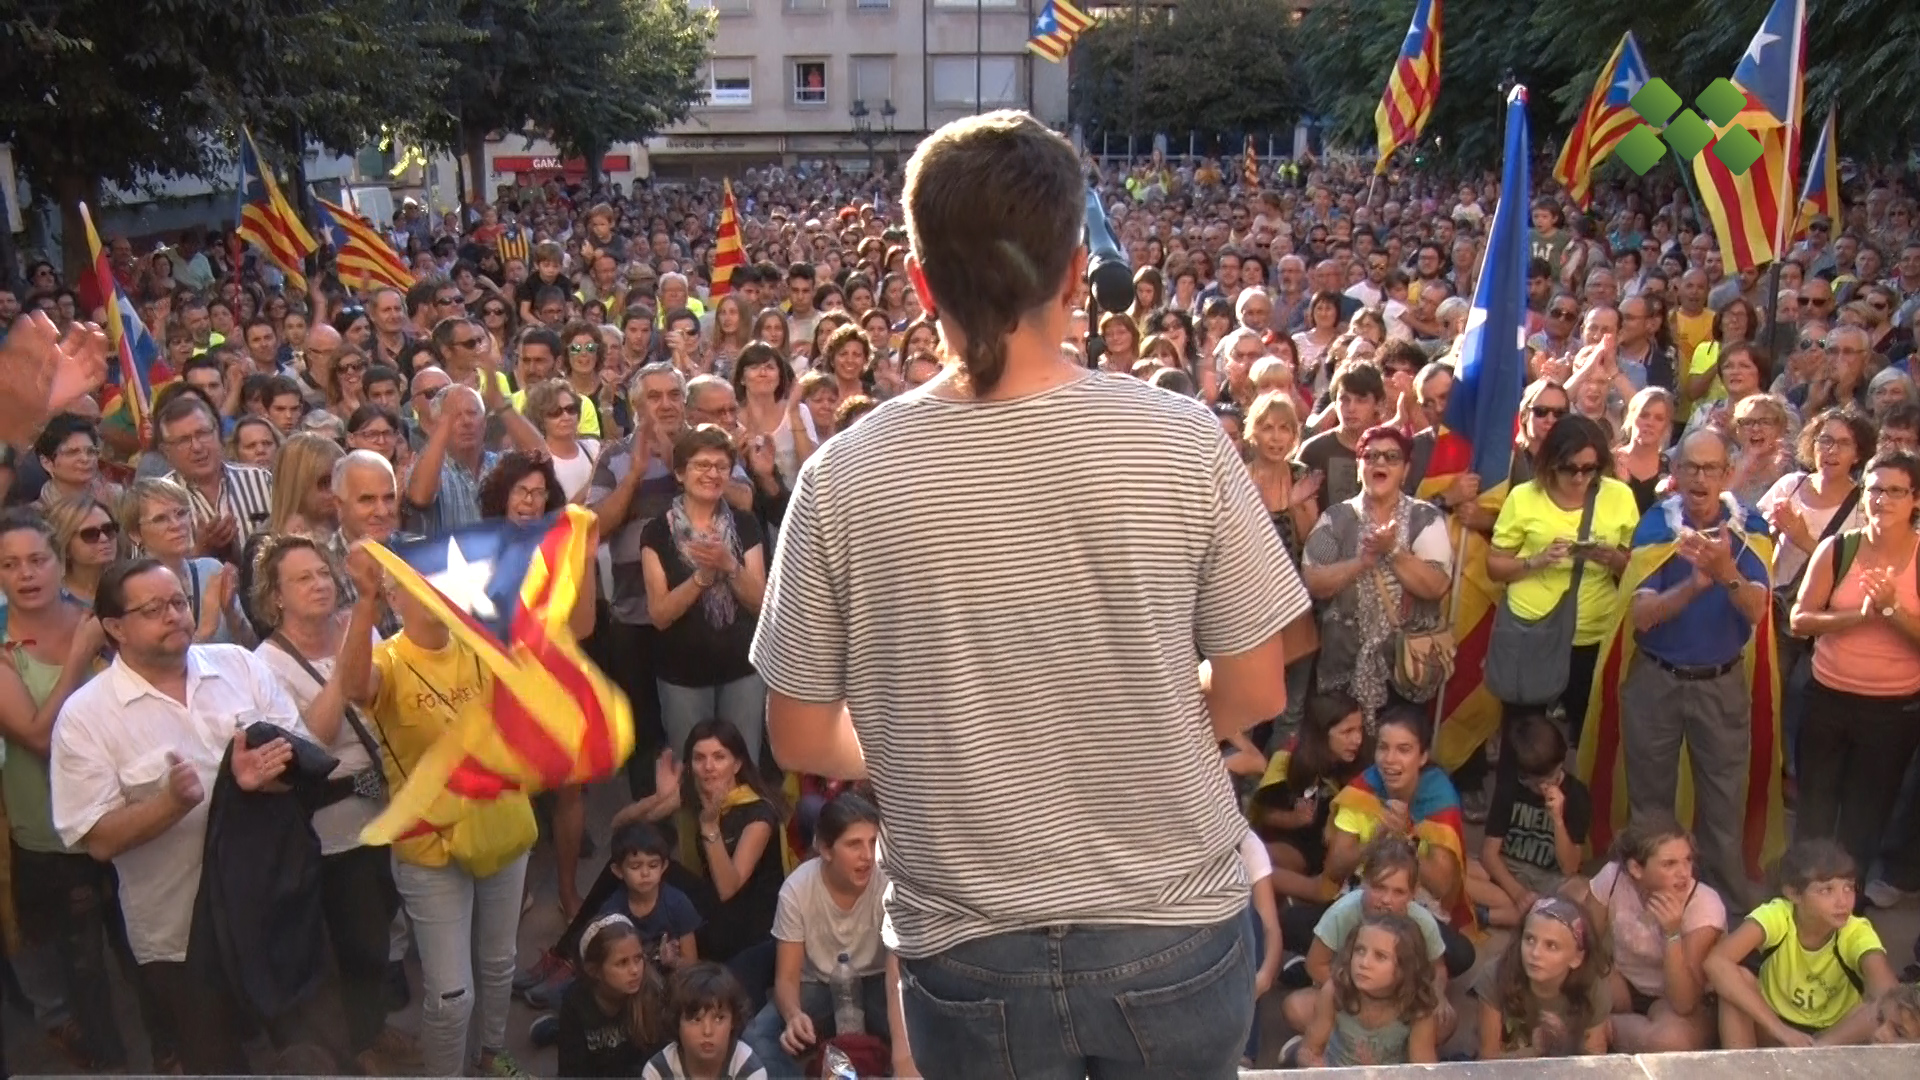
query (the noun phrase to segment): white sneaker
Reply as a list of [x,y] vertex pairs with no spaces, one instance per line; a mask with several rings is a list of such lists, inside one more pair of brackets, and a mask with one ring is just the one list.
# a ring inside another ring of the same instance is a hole
[[1868,883],[1863,892],[1869,904],[1879,909],[1891,909],[1913,900],[1920,899],[1920,892],[1903,890],[1883,880],[1876,879]]

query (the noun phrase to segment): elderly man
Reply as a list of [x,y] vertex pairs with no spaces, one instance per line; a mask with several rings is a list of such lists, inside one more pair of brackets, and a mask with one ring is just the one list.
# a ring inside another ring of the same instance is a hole
[[187,489],[193,509],[196,536],[205,554],[238,564],[239,554],[252,534],[267,527],[271,514],[273,476],[267,469],[224,461],[219,441],[220,421],[207,401],[198,394],[187,393],[174,396],[153,416],[154,440],[172,470],[167,476]]
[[1622,633],[1633,634],[1633,651],[1620,693],[1620,729],[1631,812],[1636,816],[1673,811],[1683,744],[1690,758],[1695,830],[1703,869],[1733,905],[1745,909],[1755,897],[1742,860],[1744,805],[1754,722],[1751,677],[1742,656],[1770,604],[1766,524],[1757,513],[1742,507],[1725,492],[1730,470],[1729,443],[1717,430],[1703,429],[1683,439],[1673,469],[1678,492],[1655,506],[1636,529],[1632,562],[1626,576],[1633,597]]
[[315,369],[324,368],[331,370],[335,360],[343,347],[343,339],[339,332],[325,322],[319,322],[309,329],[303,346],[294,357],[300,370],[303,386],[310,391],[309,397],[322,393],[312,373]]

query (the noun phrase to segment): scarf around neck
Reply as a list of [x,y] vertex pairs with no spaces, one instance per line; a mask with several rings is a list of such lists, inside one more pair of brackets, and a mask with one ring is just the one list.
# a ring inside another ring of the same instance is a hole
[[[695,528],[687,511],[684,494],[675,497],[667,512],[667,522],[676,553],[682,562],[689,567],[697,566],[690,553],[690,543],[703,540],[716,540],[725,544],[737,561],[743,557],[730,508],[722,502],[715,507],[710,528],[704,532]],[[737,605],[730,586],[723,582],[717,582],[702,591],[699,606],[709,625],[716,629],[724,629],[732,624],[737,614]]]

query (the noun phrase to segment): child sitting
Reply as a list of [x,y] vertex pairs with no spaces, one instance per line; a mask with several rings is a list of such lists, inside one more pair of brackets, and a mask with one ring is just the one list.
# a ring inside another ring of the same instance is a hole
[[1480,1060],[1512,1059],[1607,1054],[1610,1002],[1608,941],[1596,935],[1581,905],[1557,896],[1535,901],[1499,962],[1486,968],[1471,989],[1480,1004]]
[[1538,897],[1558,895],[1573,898],[1584,895],[1588,887],[1577,876],[1592,817],[1591,797],[1585,785],[1564,770],[1568,742],[1556,723],[1542,716],[1526,716],[1514,726],[1507,749],[1516,759],[1516,770],[1502,770],[1491,801],[1480,859],[1469,866],[1468,891],[1473,902],[1485,909],[1487,922],[1494,927],[1516,927]]
[[768,1080],[765,1068],[740,1036],[747,1021],[749,1002],[744,988],[726,967],[710,962],[694,962],[679,969],[669,983],[667,1011],[677,1036],[649,1060],[640,1073],[642,1080]]
[[664,985],[644,957],[642,937],[628,918],[617,914],[604,916],[589,925],[581,937],[582,971],[584,976],[567,989],[561,1004],[558,1022],[558,1073],[568,1077],[630,1077],[664,1044],[669,1034],[664,1029]]
[[1877,1017],[1878,1023],[1873,1035],[1873,1042],[1880,1044],[1907,1044],[1920,1043],[1920,985],[1899,985],[1882,995],[1878,1004]]
[[1369,914],[1337,953],[1331,979],[1315,991],[1315,1014],[1305,1033],[1290,1042],[1282,1056],[1286,1067],[1329,1068],[1430,1063],[1438,1061],[1435,1015],[1439,1000],[1424,934],[1408,917],[1388,912]]
[[1739,1049],[1765,1045],[1793,1047],[1864,1044],[1872,1037],[1878,1019],[1873,998],[1895,986],[1895,976],[1879,937],[1868,919],[1855,915],[1856,864],[1844,850],[1829,840],[1808,840],[1790,846],[1779,865],[1782,896],[1755,908],[1738,928],[1717,943],[1706,958],[1706,975],[1719,996],[1719,1029],[1723,1048]]
[[634,822],[617,829],[612,838],[609,867],[625,888],[610,897],[601,914],[619,914],[629,919],[643,941],[646,960],[669,973],[680,965],[698,959],[695,934],[703,922],[690,899],[679,889],[663,881],[672,851],[658,829],[646,822]]

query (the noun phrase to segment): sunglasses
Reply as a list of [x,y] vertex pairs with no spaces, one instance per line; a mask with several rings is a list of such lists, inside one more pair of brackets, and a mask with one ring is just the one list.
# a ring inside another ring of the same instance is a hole
[[1571,409],[1537,405],[1529,407],[1532,417],[1536,419],[1563,418],[1569,414]]
[[1382,450],[1378,451],[1368,451],[1362,455],[1362,460],[1371,465],[1396,465],[1402,463],[1404,459],[1403,455],[1397,450]]
[[456,347],[468,350],[477,350],[486,339],[482,336],[462,339],[452,339],[451,344]]
[[119,525],[113,523],[109,523],[104,525],[90,526],[79,529],[76,534],[79,539],[89,544],[118,538],[120,531]]
[[1600,467],[1597,463],[1575,464],[1568,463],[1558,466],[1558,471],[1564,475],[1583,478],[1599,473]]
[[555,406],[553,410],[553,415],[567,415],[578,416],[581,412],[581,406],[580,401],[576,400],[568,404]]
[[346,374],[363,373],[368,366],[362,362],[349,362],[338,365],[336,370],[341,374]]
[[568,345],[568,352],[573,355],[579,355],[598,352],[600,348],[598,344],[587,342],[575,342]]
[[506,317],[508,313],[505,308],[497,307],[488,307],[483,309],[483,317]]
[[1566,309],[1553,309],[1549,311],[1550,317],[1565,320],[1571,320],[1577,317],[1577,311]]

